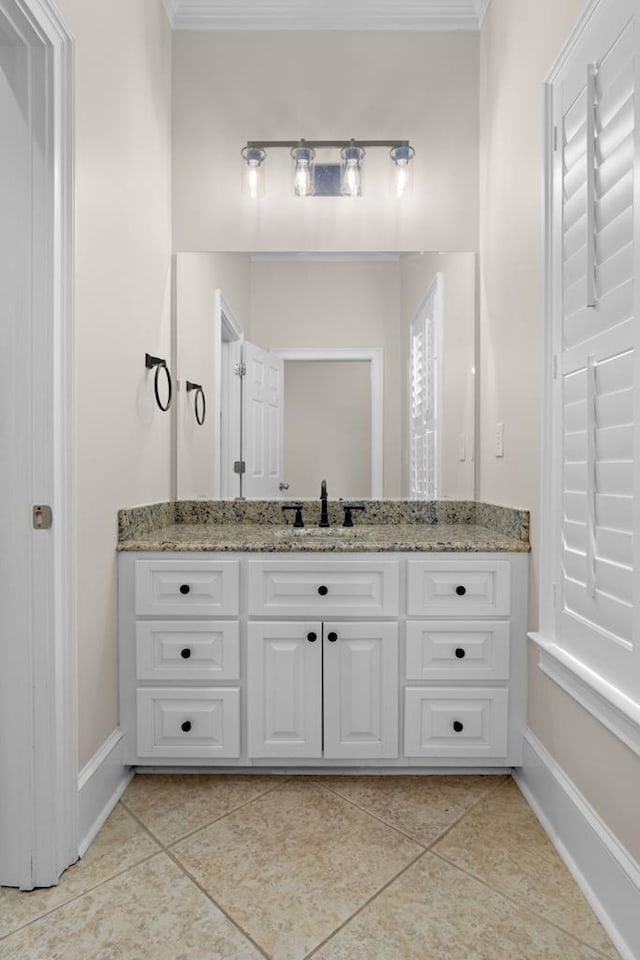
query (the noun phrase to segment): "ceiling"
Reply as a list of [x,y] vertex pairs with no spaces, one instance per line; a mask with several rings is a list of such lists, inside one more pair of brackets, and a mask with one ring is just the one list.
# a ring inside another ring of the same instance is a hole
[[199,30],[478,30],[484,14],[490,0],[163,0],[173,29]]

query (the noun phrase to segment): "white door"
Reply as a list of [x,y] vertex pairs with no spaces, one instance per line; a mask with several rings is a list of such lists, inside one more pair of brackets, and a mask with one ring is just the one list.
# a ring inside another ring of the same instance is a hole
[[73,332],[71,302],[71,190],[70,41],[54,11],[26,0],[0,0],[0,426],[0,779],[0,884],[28,889],[55,884],[62,870],[77,858],[76,828],[77,774],[75,610],[75,516],[73,494]]
[[393,758],[398,756],[398,660],[397,623],[375,623],[325,622],[323,626],[324,682],[324,754],[326,758]]
[[271,499],[283,496],[280,485],[283,481],[284,457],[283,429],[284,425],[284,360],[246,341],[242,345],[245,373],[243,379],[242,430],[242,458],[245,464],[241,494],[248,499]]
[[317,758],[322,755],[322,626],[321,622],[291,623],[258,623],[248,624],[248,754],[250,758],[269,757],[296,757]]

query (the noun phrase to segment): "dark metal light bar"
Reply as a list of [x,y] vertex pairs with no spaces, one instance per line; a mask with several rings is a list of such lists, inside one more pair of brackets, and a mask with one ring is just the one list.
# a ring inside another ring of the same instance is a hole
[[276,148],[294,148],[302,145],[308,147],[317,149],[328,148],[341,148],[349,146],[353,146],[366,148],[385,147],[391,148],[401,146],[406,148],[410,145],[408,140],[358,140],[354,139],[336,140],[307,140],[303,138],[296,140],[264,141],[247,141],[247,147],[263,149]]

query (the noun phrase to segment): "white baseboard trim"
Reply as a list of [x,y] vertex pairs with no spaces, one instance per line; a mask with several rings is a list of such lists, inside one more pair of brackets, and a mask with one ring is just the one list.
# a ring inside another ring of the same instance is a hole
[[78,779],[78,822],[79,856],[82,857],[116,805],[134,775],[133,769],[123,763],[123,734],[117,727],[96,753],[80,772]]
[[640,867],[624,849],[533,733],[528,729],[524,737],[522,766],[514,771],[514,778],[530,806],[604,928],[623,960],[637,960],[640,956],[640,926],[637,921],[640,914]]

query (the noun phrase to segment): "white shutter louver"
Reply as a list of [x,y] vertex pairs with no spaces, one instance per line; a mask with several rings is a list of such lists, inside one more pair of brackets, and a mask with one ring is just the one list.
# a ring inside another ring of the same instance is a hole
[[435,499],[437,495],[437,368],[438,354],[436,330],[439,288],[440,281],[437,277],[422,309],[416,317],[411,327],[410,370],[410,498],[415,499]]
[[632,2],[613,0],[602,5],[600,28],[591,32],[569,66],[556,91],[555,111],[561,118],[562,229],[561,389],[562,539],[562,586],[556,631],[559,644],[623,692],[639,694],[637,627],[634,615],[634,564],[638,543],[638,509],[634,509],[633,492],[638,489],[638,339],[634,279],[637,250],[637,223],[634,172],[637,136],[635,118],[636,61],[633,56],[637,41]]

